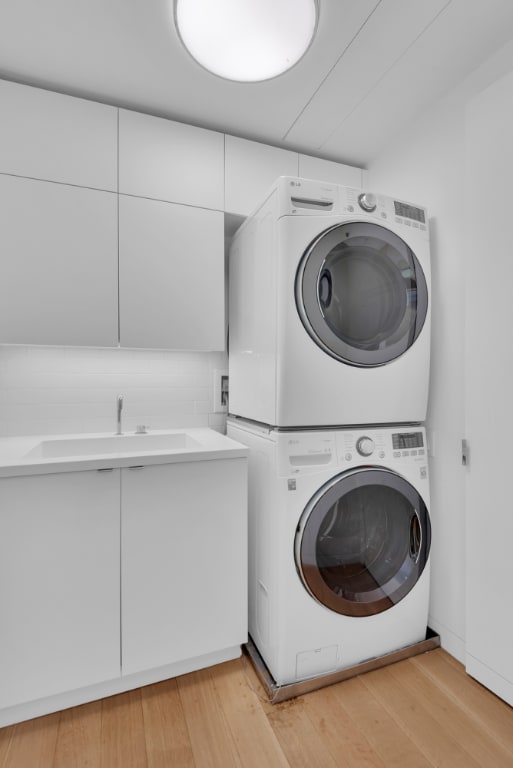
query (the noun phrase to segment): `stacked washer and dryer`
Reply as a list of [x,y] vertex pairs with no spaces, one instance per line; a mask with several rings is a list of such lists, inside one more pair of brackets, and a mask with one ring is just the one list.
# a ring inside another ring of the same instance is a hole
[[333,673],[426,639],[429,592],[430,517],[426,436],[423,424],[427,407],[430,349],[430,257],[426,209],[397,200],[351,188],[298,178],[280,177],[252,216],[245,221],[234,237],[230,253],[229,435],[249,447],[249,634],[278,686]]

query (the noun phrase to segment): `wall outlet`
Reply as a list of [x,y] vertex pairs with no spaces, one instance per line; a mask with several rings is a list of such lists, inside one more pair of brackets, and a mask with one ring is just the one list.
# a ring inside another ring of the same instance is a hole
[[229,379],[227,370],[214,370],[213,395],[213,413],[226,413],[228,410],[228,391]]

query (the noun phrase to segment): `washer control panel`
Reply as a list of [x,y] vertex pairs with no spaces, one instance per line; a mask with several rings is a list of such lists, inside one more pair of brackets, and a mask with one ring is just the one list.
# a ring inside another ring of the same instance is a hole
[[337,471],[352,467],[366,465],[386,465],[391,462],[420,462],[424,465],[427,459],[426,441],[424,428],[419,426],[405,427],[358,427],[342,429],[329,429],[278,433],[276,460],[279,475],[287,477]]
[[427,453],[425,434],[423,427],[402,427],[395,428],[387,427],[377,428],[359,428],[337,431],[337,448],[339,465],[346,466],[353,466],[360,465],[367,460],[371,463],[378,463],[392,459],[411,460],[425,460]]

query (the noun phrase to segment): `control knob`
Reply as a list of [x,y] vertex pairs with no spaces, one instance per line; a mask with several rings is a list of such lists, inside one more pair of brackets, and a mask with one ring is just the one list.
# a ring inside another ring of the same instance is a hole
[[356,444],[356,448],[359,454],[366,457],[371,455],[373,452],[375,447],[374,442],[371,438],[366,436],[361,436],[358,440]]
[[360,206],[363,210],[367,212],[371,212],[375,210],[377,206],[376,196],[374,194],[365,192],[367,193],[361,193],[358,198],[358,202]]

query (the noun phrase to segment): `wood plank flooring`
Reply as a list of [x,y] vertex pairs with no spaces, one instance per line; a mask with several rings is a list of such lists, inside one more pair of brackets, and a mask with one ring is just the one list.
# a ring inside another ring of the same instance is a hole
[[426,768],[513,768],[513,709],[466,675],[463,666],[439,648],[424,654],[273,706],[266,699],[247,657],[161,683],[9,727],[0,730],[0,768]]

